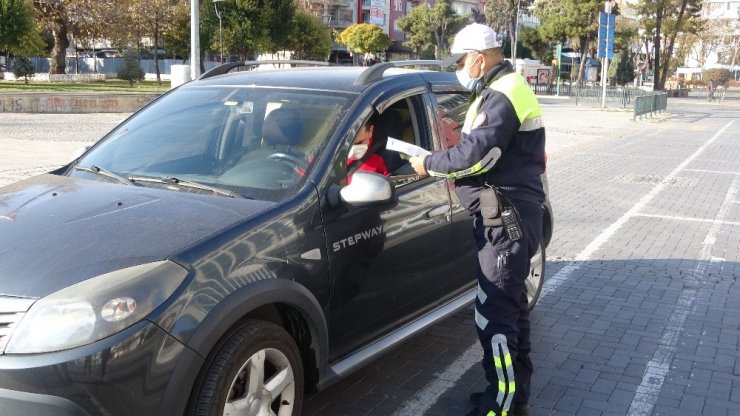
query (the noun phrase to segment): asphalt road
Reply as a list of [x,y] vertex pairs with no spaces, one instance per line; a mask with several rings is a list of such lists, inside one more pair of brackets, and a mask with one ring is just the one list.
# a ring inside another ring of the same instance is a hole
[[[736,283],[740,272],[740,104],[670,99],[670,113],[635,123],[628,112],[618,110],[602,111],[573,105],[569,100],[542,98],[547,125],[551,201],[555,212],[555,233],[547,253],[547,281],[542,298],[532,314],[533,361],[537,369],[533,380],[532,415],[740,415],[740,286]],[[303,415],[464,415],[469,408],[466,397],[484,386],[471,308],[440,323],[323,392],[307,398]],[[74,151],[109,130],[125,115],[26,115],[0,114],[0,186],[63,164]]]

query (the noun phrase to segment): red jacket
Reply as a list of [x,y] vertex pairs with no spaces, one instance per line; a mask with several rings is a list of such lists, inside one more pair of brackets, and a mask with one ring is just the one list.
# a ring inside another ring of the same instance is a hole
[[[379,173],[385,176],[389,176],[390,173],[385,165],[384,161],[382,157],[376,154],[372,154],[363,161],[363,163],[356,169],[359,170]],[[358,161],[357,159],[347,158],[347,167],[349,168]],[[347,179],[347,184],[351,183],[351,174]]]

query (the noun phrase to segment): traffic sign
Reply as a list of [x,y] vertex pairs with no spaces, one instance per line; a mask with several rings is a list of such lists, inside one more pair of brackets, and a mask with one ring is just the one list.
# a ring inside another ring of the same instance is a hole
[[613,14],[601,12],[599,16],[598,47],[598,51],[597,56],[601,58],[605,57],[612,58],[614,54],[614,43],[615,21],[616,16]]

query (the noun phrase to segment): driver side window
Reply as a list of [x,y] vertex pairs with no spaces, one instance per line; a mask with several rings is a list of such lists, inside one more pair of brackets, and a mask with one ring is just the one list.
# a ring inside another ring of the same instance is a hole
[[[394,186],[398,188],[417,181],[423,179],[415,173],[408,162],[410,156],[401,149],[407,146],[415,146],[428,151],[435,151],[431,131],[424,110],[423,96],[413,96],[398,101],[390,105],[386,112],[392,112],[396,114],[397,121],[395,127],[390,129],[389,140],[391,144],[384,149],[384,159],[388,160],[391,167],[390,179]],[[392,140],[397,140],[396,146]]]
[[413,96],[390,103],[381,114],[374,111],[354,135],[347,157],[347,182],[351,182],[352,175],[357,171],[366,171],[378,173],[388,177],[393,185],[397,188],[422,179],[413,169],[408,161],[410,148],[417,147],[427,151],[434,150],[431,130],[426,120],[423,96]]

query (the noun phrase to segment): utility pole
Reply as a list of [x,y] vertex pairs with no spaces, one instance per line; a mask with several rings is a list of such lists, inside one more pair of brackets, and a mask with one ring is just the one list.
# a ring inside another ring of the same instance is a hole
[[514,35],[514,41],[512,49],[512,65],[515,70],[516,68],[517,45],[518,43],[519,22],[520,10],[520,6],[521,0],[517,0],[517,6],[515,22]]
[[190,61],[191,67],[190,66],[191,79],[194,80],[198,78],[200,74],[200,50],[199,27],[199,0],[191,0],[191,57]]
[[560,72],[561,70],[562,48],[562,43],[560,42],[559,41],[556,50],[556,55],[557,55],[555,60],[557,65],[556,72],[556,96],[560,96],[560,80],[561,76]]

